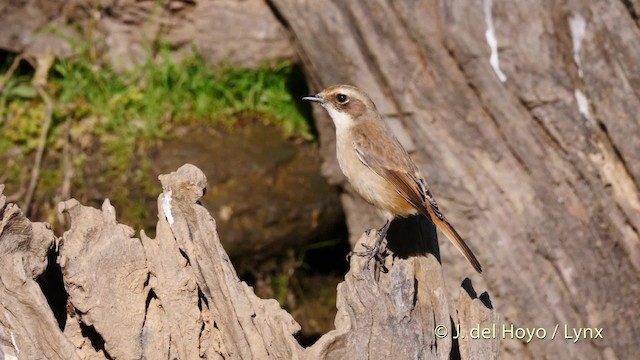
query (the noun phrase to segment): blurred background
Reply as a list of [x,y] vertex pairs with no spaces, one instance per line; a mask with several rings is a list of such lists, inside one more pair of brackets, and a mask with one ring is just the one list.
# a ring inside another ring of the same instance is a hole
[[[440,240],[443,270],[452,295],[467,276],[479,291],[487,291],[505,323],[532,328],[562,326],[603,328],[604,339],[526,341],[515,339],[500,342],[503,358],[556,358],[631,359],[640,356],[639,336],[640,300],[640,120],[640,30],[638,1],[427,1],[179,0],[27,0],[18,2],[5,0],[0,4],[0,180],[10,201],[17,202],[33,221],[49,221],[59,236],[67,225],[55,210],[58,202],[73,197],[96,208],[108,197],[117,209],[119,221],[153,235],[157,216],[158,176],[189,162],[203,169],[210,183],[203,203],[216,220],[221,239],[242,279],[254,286],[259,296],[276,298],[302,326],[301,342],[307,345],[334,327],[336,286],[348,269],[345,256],[362,231],[383,224],[379,216],[350,189],[336,164],[333,125],[325,113],[299,100],[337,82],[357,85],[369,93],[389,125],[423,171],[445,213],[475,251],[486,271],[478,276],[447,241]],[[65,313],[55,291],[64,291],[54,264],[42,284],[55,311]]]

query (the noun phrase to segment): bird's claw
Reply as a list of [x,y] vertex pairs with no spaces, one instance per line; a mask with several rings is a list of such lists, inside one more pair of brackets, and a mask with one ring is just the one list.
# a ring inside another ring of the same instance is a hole
[[[367,250],[362,252],[351,251],[347,256],[347,260],[348,262],[353,255],[359,256],[363,256],[367,257],[362,270],[369,269],[369,264],[373,258],[382,269],[385,273],[388,271],[384,265],[384,260],[389,254],[386,248],[381,247],[385,237],[390,224],[390,219],[385,224],[381,229],[377,230],[377,238],[373,247],[366,244],[360,244]],[[365,231],[368,237],[370,235],[371,229]]]
[[367,257],[363,267],[363,270],[367,269],[368,271],[371,260],[375,259],[377,263],[386,269],[384,266],[384,260],[389,254],[388,250],[386,249],[381,250],[379,245],[374,246],[370,246],[366,244],[362,244],[360,245],[366,249],[366,251],[360,251],[362,252],[351,251],[347,256],[347,261],[353,256],[360,256]]

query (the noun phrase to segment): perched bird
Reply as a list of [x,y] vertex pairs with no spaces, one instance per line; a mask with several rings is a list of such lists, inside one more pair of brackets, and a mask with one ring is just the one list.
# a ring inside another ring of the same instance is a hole
[[351,255],[368,256],[368,262],[373,258],[380,259],[380,248],[391,222],[394,218],[420,214],[431,220],[453,243],[469,261],[476,271],[482,272],[481,265],[465,242],[443,215],[419,170],[403,147],[385,124],[371,99],[361,90],[353,86],[337,85],[328,88],[313,96],[304,97],[303,100],[318,103],[327,110],[336,127],[336,151],[340,168],[358,194],[371,204],[382,210],[387,220],[383,227],[378,232],[378,237],[374,247],[362,252],[352,252]]

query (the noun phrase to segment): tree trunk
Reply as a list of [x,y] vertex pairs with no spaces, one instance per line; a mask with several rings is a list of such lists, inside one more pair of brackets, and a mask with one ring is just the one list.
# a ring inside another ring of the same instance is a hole
[[[513,339],[505,333],[505,353],[514,358],[638,358],[639,322],[622,320],[640,318],[640,200],[637,188],[640,180],[640,98],[640,34],[636,1],[553,1],[541,2],[443,1],[322,1],[270,0],[290,30],[314,91],[338,83],[353,84],[366,90],[423,171],[445,213],[475,251],[486,269],[484,276],[472,275],[475,282],[495,293],[494,302],[508,324],[518,328],[544,328],[547,334],[544,339]],[[347,189],[342,199],[353,239],[363,230],[380,224],[371,208],[350,191],[335,162],[334,131],[330,120],[321,109],[314,109],[324,153],[326,175]],[[447,284],[455,284],[473,272],[448,242],[441,243]],[[602,328],[604,339],[564,340],[565,324],[571,336],[573,328]],[[552,341],[553,329],[560,329]]]

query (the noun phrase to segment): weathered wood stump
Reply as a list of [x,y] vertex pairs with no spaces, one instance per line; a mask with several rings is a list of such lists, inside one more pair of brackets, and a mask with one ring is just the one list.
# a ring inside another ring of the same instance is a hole
[[[217,235],[215,221],[198,202],[206,186],[205,175],[195,166],[185,165],[176,172],[160,176],[163,192],[158,199],[159,218],[156,239],[150,238],[143,233],[136,239],[133,228],[117,223],[115,210],[106,199],[101,209],[86,207],[73,200],[62,202],[58,209],[69,216],[70,228],[59,240],[45,224],[29,222],[14,204],[6,204],[0,188],[0,267],[0,358],[39,359],[174,359],[220,358],[233,359],[342,359],[346,358],[395,359],[449,359],[452,353],[461,355],[463,359],[489,359],[497,357],[499,339],[452,339],[457,324],[463,334],[474,326],[489,327],[500,322],[485,293],[479,300],[467,280],[457,300],[448,298],[434,237],[411,239],[395,234],[397,256],[386,257],[386,273],[376,266],[366,270],[363,257],[351,258],[351,269],[338,287],[336,329],[324,335],[312,346],[305,349],[299,345],[294,335],[301,327],[274,299],[259,299],[247,284],[240,281]],[[68,300],[66,320],[59,324],[35,279],[45,271],[49,251],[56,252]],[[376,237],[374,232],[359,239],[361,243],[372,243]]]

